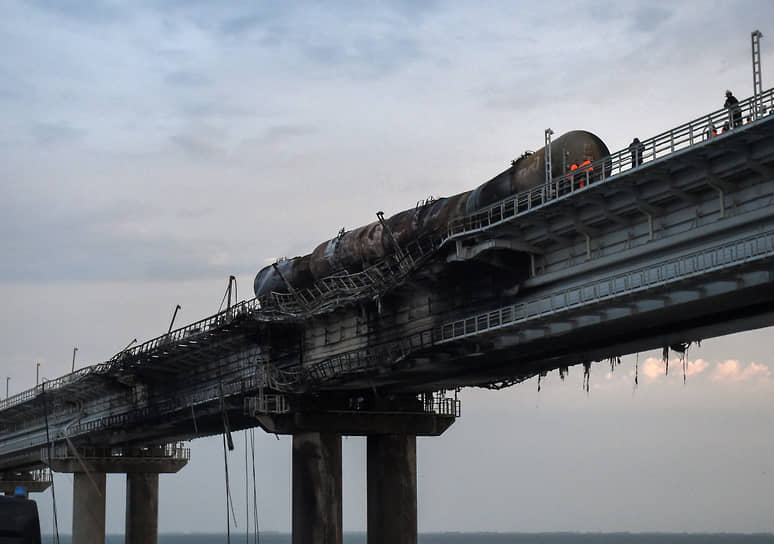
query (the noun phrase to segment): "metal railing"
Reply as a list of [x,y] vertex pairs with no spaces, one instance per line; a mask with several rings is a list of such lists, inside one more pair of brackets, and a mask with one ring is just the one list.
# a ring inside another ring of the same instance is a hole
[[[190,460],[190,449],[181,442],[154,446],[144,448],[133,448],[128,451],[122,447],[76,446],[77,453],[83,460],[113,458],[138,460],[153,459]],[[76,458],[67,442],[61,442],[51,447],[51,459],[65,459]],[[45,453],[42,460],[48,460],[48,448],[44,448]]]
[[260,391],[258,397],[248,397],[244,399],[245,413],[252,417],[263,414],[285,414],[290,412],[290,407],[287,398],[284,394],[267,393]]
[[423,409],[426,413],[430,413],[444,416],[461,417],[461,401],[456,398],[456,393],[454,398],[448,397],[442,392],[437,392],[429,395],[425,394],[421,394],[417,395],[418,400],[423,403]]
[[383,345],[377,348],[355,350],[341,354],[304,368],[304,380],[310,382],[323,382],[343,375],[361,372],[392,364],[401,360],[410,354],[419,350],[433,345],[432,330],[425,330]]
[[400,252],[389,256],[362,271],[350,274],[345,272],[319,279],[310,287],[296,290],[292,293],[281,293],[273,292],[260,298],[262,312],[270,312],[293,316],[304,316],[322,312],[365,297],[379,295],[389,288],[398,284],[440,247],[440,241],[436,233],[431,233],[409,243]]
[[46,392],[50,392],[68,385],[77,383],[90,376],[104,374],[108,372],[110,368],[109,363],[101,363],[79,369],[73,372],[55,379],[45,381],[34,387],[0,401],[0,411],[4,410],[17,405],[22,404],[41,395]]
[[437,343],[448,342],[502,328],[526,323],[530,321],[554,316],[560,313],[596,304],[651,289],[662,287],[696,277],[733,268],[744,264],[774,257],[774,230],[765,233],[736,242],[726,244],[630,271],[602,281],[588,283],[567,289],[558,293],[519,303],[444,324],[436,331]]
[[751,97],[740,102],[734,110],[724,108],[685,123],[641,142],[637,148],[622,149],[592,163],[590,168],[582,169],[553,178],[550,183],[543,184],[503,200],[484,209],[450,222],[442,237],[442,245],[451,240],[484,230],[512,219],[555,200],[585,189],[592,185],[606,181],[618,175],[664,158],[672,154],[729,134],[767,115],[774,114],[774,89],[769,89],[757,97]]

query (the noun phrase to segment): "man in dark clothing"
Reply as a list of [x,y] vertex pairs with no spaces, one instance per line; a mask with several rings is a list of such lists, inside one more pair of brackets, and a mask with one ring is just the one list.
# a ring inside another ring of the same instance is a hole
[[645,146],[640,141],[637,137],[635,137],[629,147],[629,151],[631,152],[631,162],[632,168],[638,167],[642,164],[643,160],[643,153]]
[[730,90],[727,90],[725,94],[726,98],[724,106],[731,114],[733,119],[733,126],[737,127],[742,125],[742,115],[738,100],[732,93]]

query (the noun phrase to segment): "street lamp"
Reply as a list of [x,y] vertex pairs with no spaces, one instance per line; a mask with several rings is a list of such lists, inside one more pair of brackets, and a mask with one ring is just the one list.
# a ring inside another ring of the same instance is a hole
[[76,353],[78,350],[77,346],[73,348],[72,365],[71,372],[74,372],[75,362]]
[[181,305],[177,304],[174,311],[169,327],[168,334],[171,333],[172,328],[174,324],[176,316],[179,310],[182,308]]
[[36,386],[39,385],[40,377],[40,364],[38,361],[36,364]]
[[9,383],[11,379],[11,377],[7,377],[6,380],[6,399],[9,398]]

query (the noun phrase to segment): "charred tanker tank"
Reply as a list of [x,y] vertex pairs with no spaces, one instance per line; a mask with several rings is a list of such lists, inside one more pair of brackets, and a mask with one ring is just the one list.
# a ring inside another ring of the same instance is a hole
[[[402,247],[421,236],[445,227],[449,222],[473,213],[517,193],[528,190],[545,182],[545,147],[534,153],[526,153],[512,164],[508,169],[471,191],[435,200],[415,209],[400,212],[389,218],[354,229],[322,243],[308,255],[280,261],[259,271],[254,282],[255,295],[259,296],[274,292],[288,292],[288,284],[295,288],[307,287],[320,279],[334,274],[358,272],[395,252],[397,246]],[[552,177],[563,175],[565,166],[575,163],[579,164],[586,160],[593,162],[609,155],[608,147],[594,134],[584,131],[572,131],[554,140],[551,145],[552,157],[564,157],[552,165]]]

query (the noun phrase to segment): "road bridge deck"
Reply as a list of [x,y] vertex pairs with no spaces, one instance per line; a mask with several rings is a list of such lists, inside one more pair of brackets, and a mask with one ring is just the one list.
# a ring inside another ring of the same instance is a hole
[[[554,368],[774,323],[768,308],[774,297],[770,275],[774,238],[774,115],[763,116],[721,135],[705,139],[701,129],[729,115],[723,109],[644,141],[643,164],[632,164],[628,150],[619,151],[595,165],[596,174],[581,185],[566,175],[450,224],[448,229],[417,242],[403,257],[378,266],[357,277],[328,278],[308,292],[251,300],[122,352],[107,361],[45,383],[0,402],[0,469],[41,466],[46,444],[64,439],[110,443],[143,442],[161,443],[224,432],[224,413],[231,430],[257,425],[255,402],[265,393],[277,400],[265,411],[295,410],[319,393],[335,394],[335,408],[356,411],[348,392],[378,388],[411,395],[467,385],[509,384]],[[448,296],[443,285],[426,297],[427,310],[413,310],[433,272],[454,264],[473,267],[472,285],[483,262],[498,250],[529,257],[528,271],[495,297]],[[458,408],[432,402],[419,404],[419,412],[447,417],[457,415]],[[364,326],[358,316],[375,298],[398,305],[373,312]],[[762,101],[770,103],[774,94],[767,90]],[[328,331],[341,322],[338,334]],[[749,112],[752,101],[741,103]]]

